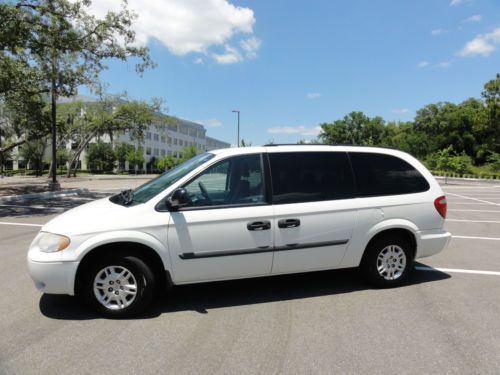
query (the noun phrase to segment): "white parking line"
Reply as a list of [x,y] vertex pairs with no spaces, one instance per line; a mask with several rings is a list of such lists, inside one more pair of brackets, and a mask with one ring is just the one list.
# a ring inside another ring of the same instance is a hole
[[484,210],[466,209],[449,209],[446,211],[463,212],[478,212],[495,213],[500,213],[500,210]]
[[421,271],[432,271],[436,272],[437,271],[455,273],[477,274],[482,275],[489,275],[500,276],[500,272],[492,271],[473,270],[461,269],[440,268],[436,268],[425,266],[415,266],[415,269]]
[[482,223],[489,223],[500,224],[500,221],[481,220],[475,220],[457,219],[446,219],[446,222],[465,222]]
[[494,237],[487,237],[469,236],[458,236],[452,235],[452,238],[463,239],[472,239],[485,240],[489,240],[500,241],[500,238]]
[[479,199],[466,196],[453,193],[448,193],[448,194],[459,197],[465,199],[473,200],[476,201],[486,203],[490,203],[488,204],[500,206],[500,203],[493,202]]
[[0,222],[0,225],[4,225],[19,226],[39,227],[41,227],[44,225],[42,224],[37,224],[25,223],[7,222]]
[[482,206],[486,206],[489,205],[485,203],[471,202],[458,202],[447,200],[448,205],[475,205],[479,206],[484,205]]

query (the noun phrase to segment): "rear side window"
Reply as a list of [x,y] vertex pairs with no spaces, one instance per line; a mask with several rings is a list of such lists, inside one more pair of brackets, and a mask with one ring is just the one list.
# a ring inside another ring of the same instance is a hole
[[297,152],[293,153],[268,153],[271,169],[273,192],[273,203],[277,204],[332,200],[349,198],[353,197],[353,180],[347,154],[343,152]]
[[350,152],[349,155],[353,168],[355,177],[357,196],[362,197],[408,194],[427,191],[430,187],[425,178],[413,167],[405,161],[397,157],[391,155],[372,153]]

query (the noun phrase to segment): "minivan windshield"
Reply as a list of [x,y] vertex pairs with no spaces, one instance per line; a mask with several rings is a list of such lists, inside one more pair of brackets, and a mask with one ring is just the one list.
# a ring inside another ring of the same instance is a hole
[[[141,203],[146,202],[198,167],[214,157],[216,155],[209,153],[202,153],[188,160],[174,168],[151,180],[140,186],[134,190],[127,193],[129,200],[124,200],[125,205],[132,202]],[[119,203],[117,200],[115,203]],[[121,194],[123,197],[123,192]]]

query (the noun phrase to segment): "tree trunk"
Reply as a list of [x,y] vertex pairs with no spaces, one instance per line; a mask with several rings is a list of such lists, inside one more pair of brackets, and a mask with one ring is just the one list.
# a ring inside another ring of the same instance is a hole
[[88,135],[79,146],[73,155],[70,161],[68,170],[67,175],[67,177],[71,177],[71,172],[72,174],[72,171],[76,178],[76,175],[77,163],[80,157],[81,153],[90,141],[95,137],[96,133],[94,130],[93,132]]

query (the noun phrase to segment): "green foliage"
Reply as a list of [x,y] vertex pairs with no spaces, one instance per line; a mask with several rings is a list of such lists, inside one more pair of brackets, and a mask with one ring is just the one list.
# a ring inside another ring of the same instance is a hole
[[90,170],[96,170],[102,172],[108,172],[113,171],[116,157],[111,144],[102,142],[98,142],[96,143],[90,144],[87,150],[87,162]]
[[187,146],[189,147],[184,147],[181,152],[183,157],[179,158],[179,163],[181,163],[188,160],[197,155],[197,150],[195,146]]
[[115,145],[114,151],[118,162],[118,167],[119,171],[123,171],[125,168],[125,163],[127,159],[127,155],[131,150],[135,151],[135,150],[134,146],[124,142],[119,142],[119,143]]
[[134,166],[134,170],[136,170],[137,172],[138,166],[142,166],[144,162],[144,151],[142,147],[138,147],[137,149],[133,148],[132,148],[128,151],[126,155],[126,159],[130,164]]
[[156,160],[156,168],[161,171],[165,171],[174,167],[179,163],[177,159],[170,155],[166,155],[165,157]]
[[[344,144],[381,146],[395,148],[409,153],[421,159],[425,159],[431,164],[436,164],[438,159],[447,168],[442,170],[468,171],[472,162],[477,165],[485,164],[489,155],[500,153],[500,77],[498,73],[495,79],[485,83],[482,99],[470,98],[459,104],[445,103],[435,103],[427,105],[417,111],[414,121],[404,122],[386,122],[380,117],[371,118],[360,112],[351,112],[343,118],[330,123],[321,124],[322,132],[319,137],[322,142],[328,144]],[[443,156],[439,151],[448,152],[452,150],[452,154]]]
[[[141,74],[145,68],[154,65],[150,58],[148,49],[135,45],[135,34],[132,30],[132,24],[136,17],[127,7],[127,2],[123,3],[119,12],[107,12],[103,18],[95,17],[89,10],[91,0],[29,0],[1,2],[0,7],[0,81],[0,99],[8,102],[13,94],[17,94],[20,103],[43,93],[50,94],[51,104],[51,131],[55,138],[57,113],[56,100],[61,96],[74,96],[81,85],[94,86],[98,83],[100,72],[107,67],[103,62],[113,57],[124,61],[131,57],[137,58],[136,70]],[[34,125],[27,125],[24,130],[31,131]],[[52,141],[53,152],[56,146]]]
[[453,146],[450,146],[446,148],[429,155],[426,159],[426,162],[429,168],[433,170],[446,171],[458,173],[460,175],[471,172],[472,166],[471,158],[464,153],[458,154],[454,151]]
[[43,172],[44,162],[43,160],[46,148],[47,148],[47,140],[44,138],[40,139],[36,139],[30,140],[24,143],[20,148],[19,152],[20,156],[25,160],[26,166],[35,171],[36,176],[41,176]]
[[490,164],[489,163],[489,168],[490,168],[492,172],[500,174],[500,153],[497,153],[493,152],[487,159]]

